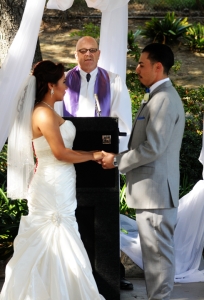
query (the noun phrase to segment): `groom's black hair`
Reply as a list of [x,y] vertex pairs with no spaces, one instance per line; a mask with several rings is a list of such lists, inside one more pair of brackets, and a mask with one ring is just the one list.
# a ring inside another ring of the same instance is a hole
[[170,69],[174,64],[174,55],[170,47],[164,44],[157,43],[153,43],[148,45],[143,49],[142,53],[146,52],[149,53],[148,58],[151,62],[153,64],[157,62],[159,62],[163,65],[164,71],[164,73],[168,75]]

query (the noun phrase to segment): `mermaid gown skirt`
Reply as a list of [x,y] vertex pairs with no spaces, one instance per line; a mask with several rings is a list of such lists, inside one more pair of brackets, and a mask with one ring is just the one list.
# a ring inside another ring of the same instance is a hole
[[[14,255],[7,265],[5,281],[0,298],[2,300],[104,300],[103,296],[100,295],[94,279],[92,273],[90,262],[78,231],[78,227],[75,216],[75,210],[77,206],[76,197],[76,176],[73,164],[58,161],[53,155],[48,143],[43,136],[33,141],[37,161],[35,173],[30,184],[28,201],[29,209],[29,215],[21,217],[19,232],[14,242]],[[74,137],[75,139],[75,126],[67,120],[60,128],[64,143],[66,148],[72,148]]]

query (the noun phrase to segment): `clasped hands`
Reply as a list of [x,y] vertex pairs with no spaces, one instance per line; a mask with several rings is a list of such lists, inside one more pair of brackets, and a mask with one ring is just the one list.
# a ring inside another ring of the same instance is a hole
[[116,167],[113,164],[115,154],[113,153],[108,153],[104,151],[100,151],[96,152],[94,150],[93,155],[94,161],[95,161],[100,164],[101,164],[103,169],[111,169]]

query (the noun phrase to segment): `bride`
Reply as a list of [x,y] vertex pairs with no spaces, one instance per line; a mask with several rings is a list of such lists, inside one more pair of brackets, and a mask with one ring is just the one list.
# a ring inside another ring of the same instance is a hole
[[[64,68],[62,64],[55,64],[50,61],[44,61],[37,64],[34,68],[33,75],[25,81],[18,94],[18,108],[14,123],[9,137],[8,148],[8,196],[13,199],[24,198],[28,199],[29,215],[21,218],[19,231],[14,243],[14,255],[7,265],[5,282],[0,296],[0,300],[85,300],[101,300],[105,298],[100,295],[92,274],[91,266],[85,249],[80,237],[75,216],[75,210],[77,206],[75,185],[76,177],[73,163],[81,163],[91,160],[95,161],[102,158],[101,152],[72,151],[72,147],[76,132],[74,125],[69,121],[64,121],[53,109],[55,102],[62,100],[67,88],[65,84]],[[35,167],[33,160],[33,149],[35,154],[37,163]]]

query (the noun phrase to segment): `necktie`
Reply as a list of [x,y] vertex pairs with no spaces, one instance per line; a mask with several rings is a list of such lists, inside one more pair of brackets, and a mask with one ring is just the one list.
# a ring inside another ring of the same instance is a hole
[[87,82],[91,81],[90,80],[91,76],[88,72],[86,76]]
[[146,90],[146,93],[150,93],[150,89],[148,87]]

